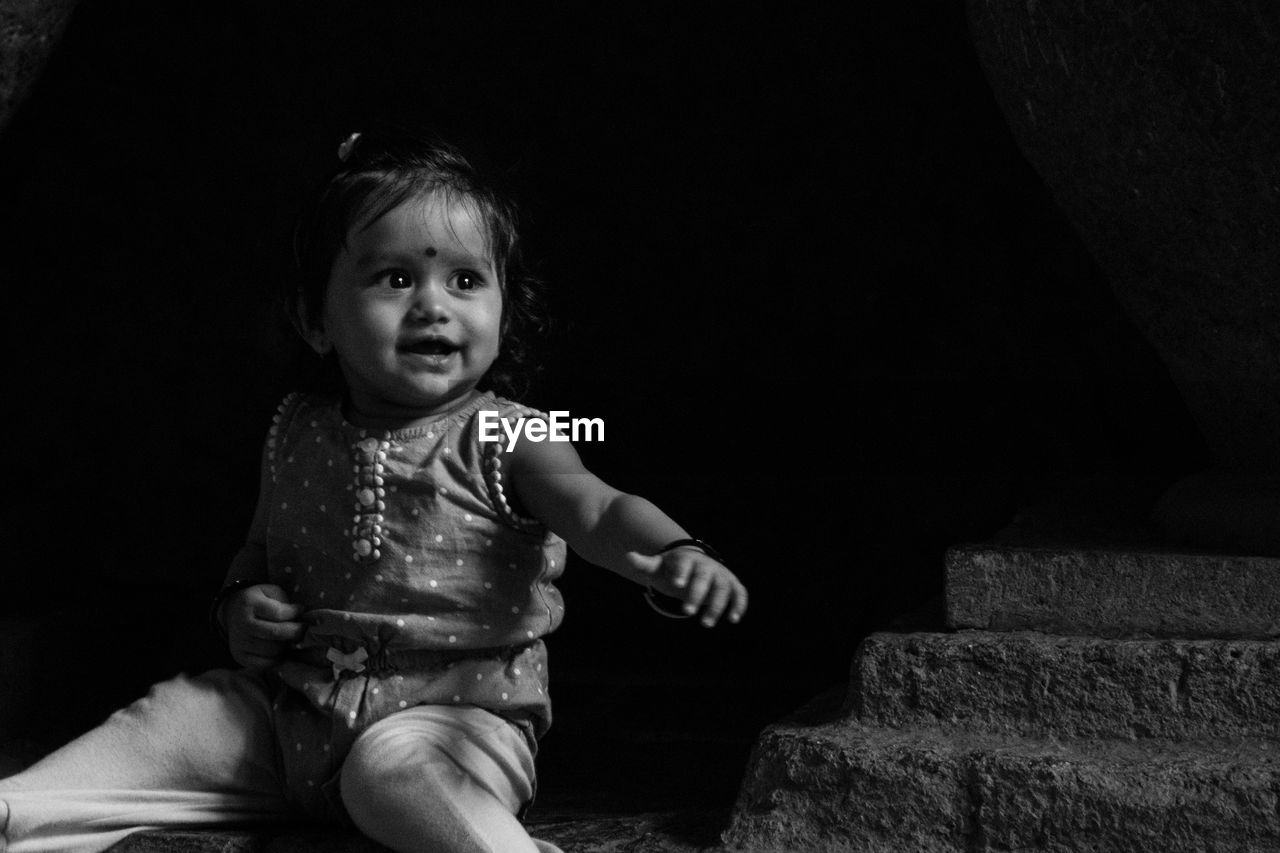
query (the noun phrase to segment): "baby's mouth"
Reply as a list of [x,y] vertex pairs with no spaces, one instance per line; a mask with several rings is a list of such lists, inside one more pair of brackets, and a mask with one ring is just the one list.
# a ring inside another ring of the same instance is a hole
[[417,341],[402,344],[397,348],[403,352],[426,356],[445,357],[459,350],[459,346],[443,339],[422,339]]

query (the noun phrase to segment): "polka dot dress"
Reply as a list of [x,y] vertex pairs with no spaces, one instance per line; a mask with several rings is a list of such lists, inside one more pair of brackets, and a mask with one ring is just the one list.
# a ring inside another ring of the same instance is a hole
[[336,401],[299,395],[287,397],[274,419],[264,455],[263,493],[250,538],[267,549],[267,577],[303,606],[306,631],[301,650],[278,668],[287,693],[276,705],[279,726],[290,789],[315,797],[335,773],[356,734],[395,711],[421,704],[467,704],[485,708],[527,726],[538,737],[550,722],[546,653],[541,638],[559,626],[564,606],[554,582],[564,568],[565,544],[536,521],[521,516],[506,500],[500,443],[479,442],[479,412],[496,411],[502,418],[537,417],[541,414],[486,393],[438,421],[405,430],[367,431],[346,422]]

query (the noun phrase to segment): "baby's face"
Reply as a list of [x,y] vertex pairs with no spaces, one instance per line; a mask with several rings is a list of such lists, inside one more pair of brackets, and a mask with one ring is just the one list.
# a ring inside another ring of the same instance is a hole
[[500,343],[502,299],[498,276],[486,246],[484,224],[468,203],[450,203],[439,193],[407,201],[370,224],[358,223],[348,236],[347,247],[336,257],[327,286],[322,329],[337,353],[355,415],[370,422],[387,421],[400,422],[442,414],[467,398],[497,357]]

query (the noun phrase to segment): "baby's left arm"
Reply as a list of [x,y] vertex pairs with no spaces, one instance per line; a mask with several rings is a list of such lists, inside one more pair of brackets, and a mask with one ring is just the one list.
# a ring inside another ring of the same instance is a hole
[[703,624],[711,628],[725,613],[730,623],[739,621],[748,606],[747,589],[724,565],[694,546],[661,550],[670,543],[689,538],[689,534],[652,503],[609,486],[584,467],[575,449],[567,442],[541,442],[523,441],[504,454],[504,471],[521,507],[560,536],[584,559],[683,602],[685,614],[699,613]]

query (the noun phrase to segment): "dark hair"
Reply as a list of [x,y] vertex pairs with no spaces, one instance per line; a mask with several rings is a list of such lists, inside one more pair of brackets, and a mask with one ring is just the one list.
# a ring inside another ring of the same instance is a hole
[[503,299],[499,355],[481,382],[481,386],[515,398],[527,392],[534,370],[529,351],[530,338],[544,330],[540,282],[525,268],[520,249],[517,210],[513,201],[491,181],[486,180],[455,147],[438,139],[396,129],[378,129],[346,140],[340,148],[341,166],[319,193],[310,217],[301,221],[295,234],[296,279],[285,298],[291,322],[301,331],[321,325],[325,293],[333,264],[355,222],[373,222],[406,201],[440,191],[448,202],[465,201],[473,206],[483,222],[487,247],[495,266]]

